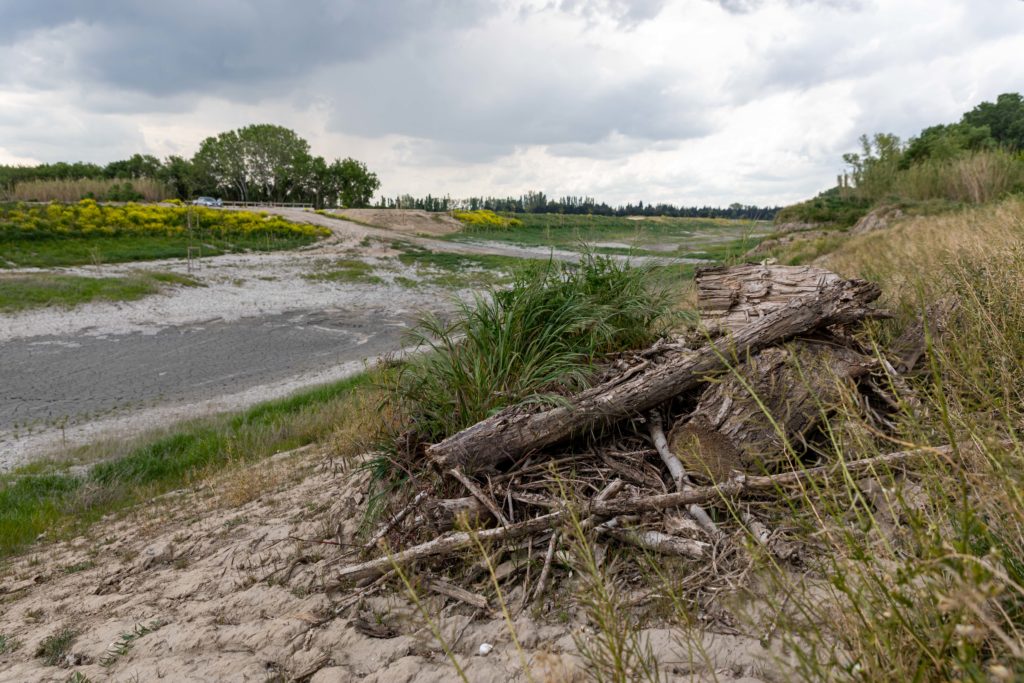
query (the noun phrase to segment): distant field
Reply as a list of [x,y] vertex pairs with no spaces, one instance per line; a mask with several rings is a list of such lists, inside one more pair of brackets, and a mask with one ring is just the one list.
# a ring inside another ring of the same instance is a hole
[[771,231],[771,224],[766,222],[718,219],[653,217],[649,218],[547,214],[515,214],[511,225],[502,227],[468,223],[465,230],[442,238],[457,241],[496,241],[519,245],[575,249],[586,243],[599,253],[636,254],[721,259],[742,253],[756,244],[762,236]]
[[191,209],[195,226],[190,239],[188,224],[188,208],[181,206],[161,206],[130,204],[122,206],[104,206],[88,199],[71,204],[52,203],[48,205],[0,204],[0,268],[21,267],[52,267],[186,257],[189,244],[201,245],[203,256],[247,250],[266,251],[293,248],[311,243],[330,232],[323,227],[292,223],[280,218],[252,212],[222,211],[197,207]]

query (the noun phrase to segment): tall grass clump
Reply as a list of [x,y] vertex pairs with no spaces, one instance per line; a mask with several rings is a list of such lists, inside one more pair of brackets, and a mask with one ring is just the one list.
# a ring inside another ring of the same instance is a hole
[[944,199],[952,201],[979,204],[998,199],[1012,192],[1024,189],[1024,160],[1018,155],[999,149],[971,153],[952,159],[931,159],[912,165],[896,177],[892,185],[892,190],[897,196],[917,200]]
[[579,390],[589,384],[595,375],[595,363],[611,353],[648,344],[658,335],[668,310],[668,297],[651,286],[647,270],[620,264],[602,256],[586,255],[578,266],[551,261],[520,271],[509,289],[494,289],[460,304],[453,318],[425,317],[412,334],[412,341],[428,351],[406,364],[391,386],[394,401],[419,440],[437,441],[474,423],[505,406],[526,400],[549,401],[557,394]]
[[9,200],[32,202],[75,202],[86,198],[115,201],[137,201],[141,200],[149,202],[159,201],[174,196],[174,191],[160,181],[149,178],[135,179],[129,182],[116,179],[86,179],[33,180],[17,183],[10,192]]
[[886,239],[869,235],[848,241],[830,259],[844,274],[868,274],[887,288],[888,306],[897,313],[897,320],[871,331],[865,342],[882,348],[917,316],[934,314],[939,298],[958,302],[944,323],[929,331],[922,368],[907,378],[909,388],[896,391],[900,404],[887,435],[876,430],[854,403],[837,407],[825,427],[822,450],[828,461],[841,463],[896,450],[951,445],[949,450],[932,450],[902,471],[880,470],[853,480],[834,479],[830,485],[780,493],[779,520],[815,542],[804,573],[772,565],[773,590],[762,592],[774,613],[784,614],[778,631],[794,658],[781,664],[801,680],[898,681],[1009,681],[1024,677],[1024,300],[1024,201],[1013,201],[900,224]]

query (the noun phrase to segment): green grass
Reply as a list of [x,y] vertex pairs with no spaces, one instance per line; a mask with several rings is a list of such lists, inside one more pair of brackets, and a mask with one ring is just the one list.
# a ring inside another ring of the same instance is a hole
[[41,658],[47,666],[58,666],[62,664],[65,657],[70,653],[71,647],[78,636],[80,632],[65,626],[57,632],[44,639],[36,649],[36,657]]
[[[237,462],[248,462],[323,439],[354,418],[352,402],[359,391],[369,386],[372,378],[367,373],[305,391],[288,398],[267,402],[240,413],[219,416],[179,426],[164,435],[156,436],[121,451],[121,444],[105,445],[71,455],[63,463],[37,462],[0,475],[0,557],[8,556],[27,547],[44,531],[50,539],[80,531],[105,514],[151,500],[155,495],[183,486]],[[72,464],[98,461],[84,474],[71,473]]]
[[346,283],[354,283],[377,284],[382,283],[383,279],[375,275],[373,266],[365,262],[353,259],[342,259],[333,261],[319,268],[313,273],[307,274],[303,277],[314,281]]
[[595,362],[611,352],[639,347],[651,341],[662,328],[668,309],[668,297],[650,287],[647,270],[625,266],[605,257],[588,255],[579,266],[550,261],[518,271],[510,289],[491,288],[486,295],[462,304],[451,321],[426,316],[410,336],[429,351],[407,362],[392,386],[393,401],[408,424],[415,424],[418,437],[432,443],[472,424],[504,406],[524,400],[551,400],[551,394],[581,389],[591,381]]
[[141,273],[118,277],[95,277],[41,273],[9,275],[0,274],[0,312],[14,312],[34,308],[50,306],[71,307],[98,300],[113,301],[133,301],[158,292],[164,285],[191,286],[202,286],[199,282],[187,276],[168,272]]
[[[180,236],[139,236],[37,239],[0,239],[0,270],[5,267],[32,267],[45,268],[179,258],[188,257],[189,238]],[[316,242],[316,237],[298,236],[294,237],[251,236],[226,238],[204,237],[202,241],[202,257],[248,251],[272,251],[293,249]]]
[[20,648],[21,644],[17,639],[5,634],[0,634],[0,655],[8,654]]

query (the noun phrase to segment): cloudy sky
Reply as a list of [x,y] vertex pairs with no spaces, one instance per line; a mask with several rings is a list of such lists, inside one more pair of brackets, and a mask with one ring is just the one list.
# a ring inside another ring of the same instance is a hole
[[105,163],[137,152],[191,156],[203,137],[251,123],[273,122],[295,129],[324,157],[355,156],[379,173],[385,194],[516,194],[536,188],[553,195],[586,194],[614,203],[638,199],[688,204],[787,203],[827,187],[862,132],[889,131],[905,137],[932,123],[953,121],[976,104],[1008,91],[1024,91],[1024,2],[1018,0],[367,0],[0,0],[0,164],[83,160]]

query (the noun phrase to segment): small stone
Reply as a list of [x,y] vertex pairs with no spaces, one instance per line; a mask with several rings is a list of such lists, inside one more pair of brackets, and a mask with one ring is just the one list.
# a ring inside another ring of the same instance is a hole
[[489,654],[493,649],[493,645],[485,642],[480,645],[478,653],[481,656],[485,656]]

